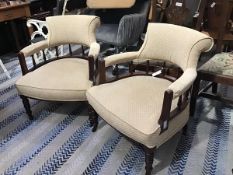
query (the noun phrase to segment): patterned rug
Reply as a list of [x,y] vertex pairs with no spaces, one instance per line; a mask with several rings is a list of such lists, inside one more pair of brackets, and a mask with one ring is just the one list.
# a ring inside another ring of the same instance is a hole
[[[42,174],[78,175],[80,174],[93,175],[97,174],[102,175],[122,174],[141,175],[145,173],[144,168],[144,154],[141,147],[134,145],[104,122],[101,119],[97,132],[92,133],[88,121],[86,104],[82,103],[56,103],[31,100],[32,109],[36,120],[30,121],[25,113],[23,106],[15,88],[14,83],[21,75],[21,71],[17,60],[5,64],[13,79],[8,79],[2,72],[0,75],[0,174],[8,175],[19,174],[23,175]],[[233,107],[225,105],[221,103],[199,98],[197,110],[195,117],[190,119],[188,126],[188,134],[185,136],[180,133],[178,133],[171,139],[160,147],[156,152],[154,159],[153,174],[164,175],[201,175],[230,175],[233,167],[233,121]],[[223,93],[230,93],[232,89],[222,88]]]

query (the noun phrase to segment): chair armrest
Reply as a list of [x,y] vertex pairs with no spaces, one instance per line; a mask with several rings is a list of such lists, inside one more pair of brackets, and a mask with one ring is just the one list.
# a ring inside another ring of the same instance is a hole
[[[183,94],[188,95],[184,93],[186,93],[192,85],[197,75],[196,69],[192,68],[187,68],[189,69],[186,69],[181,77],[171,84],[165,92],[164,95],[163,105],[161,114],[160,118],[158,122],[161,128],[161,130],[160,134],[167,130],[169,125],[169,120],[172,118],[176,117],[187,105],[188,100],[187,96],[183,96]],[[173,99],[178,97],[180,97],[179,98],[176,110],[172,111],[172,114],[171,112],[171,108]]]
[[189,68],[185,70],[182,76],[169,86],[168,89],[173,91],[173,99],[177,97],[178,97],[184,93],[191,87],[193,83],[196,78],[197,74],[196,69],[192,68]]
[[144,29],[146,22],[146,16],[143,14],[129,14],[131,15],[126,15],[121,18],[119,25],[117,37],[117,42],[123,44],[123,45],[132,44],[136,42],[139,38]]
[[98,56],[100,52],[100,45],[98,43],[94,42],[95,43],[91,43],[89,52],[88,56],[90,57],[91,55],[96,61],[96,59]]
[[114,55],[109,56],[104,58],[105,62],[105,67],[109,67],[109,66],[117,64],[124,63],[128,62],[133,61],[133,60],[138,58],[139,54],[138,52],[125,52],[127,53],[122,53]]
[[34,44],[32,44],[22,49],[20,52],[23,53],[24,57],[30,56],[34,54],[35,53],[39,52],[39,51],[44,49],[47,48],[48,48],[48,44],[47,40],[43,40],[43,41],[38,42]]

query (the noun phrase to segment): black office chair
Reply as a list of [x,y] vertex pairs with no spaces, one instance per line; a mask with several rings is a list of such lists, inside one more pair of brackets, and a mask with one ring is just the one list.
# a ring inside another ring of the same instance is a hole
[[109,44],[115,47],[116,54],[127,49],[127,47],[136,43],[139,41],[140,37],[143,32],[147,22],[150,6],[150,0],[136,0],[132,7],[124,8],[110,8],[106,9],[104,0],[103,2],[102,0],[104,9],[99,9],[101,6],[100,2],[97,10],[88,3],[89,0],[87,0],[87,3],[88,8],[93,9],[92,14],[94,13],[95,15],[100,17],[101,21],[101,26],[97,29],[96,38],[97,36],[97,41],[101,42],[105,44]]
[[[66,7],[67,10],[86,8],[85,12],[82,13],[99,16],[101,20],[101,26],[97,30],[96,36],[98,41],[107,44],[112,45],[115,49],[117,53],[124,50],[129,46],[137,43],[147,23],[148,16],[150,7],[150,0],[131,0],[133,6],[127,7],[127,2],[116,0],[117,3],[112,0],[113,5],[112,7],[110,2],[108,2],[107,6],[105,1],[95,0],[68,0]],[[61,15],[63,11],[63,8],[65,0],[57,0],[57,15]],[[114,6],[116,4],[119,6]]]

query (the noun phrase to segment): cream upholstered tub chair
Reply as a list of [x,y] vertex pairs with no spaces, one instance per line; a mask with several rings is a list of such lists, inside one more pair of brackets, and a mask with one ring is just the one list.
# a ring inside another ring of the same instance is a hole
[[[100,23],[99,18],[95,16],[77,15],[72,15],[68,16],[55,16],[46,18],[46,22],[48,29],[48,39],[23,48],[18,55],[23,75],[16,83],[16,87],[22,100],[27,113],[30,119],[33,119],[28,98],[31,98],[49,101],[86,101],[86,90],[90,88],[95,82],[95,61],[99,53],[100,47],[96,42],[95,34],[95,30]],[[65,56],[60,57],[58,53],[54,59],[47,59],[44,53],[44,62],[36,65],[33,55],[47,48],[51,48],[55,47],[57,52],[58,52],[57,46],[65,44],[82,45],[90,47],[88,56],[80,55],[81,54],[76,55],[69,46],[69,54]],[[26,58],[32,55],[33,67],[30,69],[27,67]]]
[[[186,125],[189,117],[189,99],[191,87],[197,75],[196,70],[197,63],[200,53],[208,50],[212,47],[213,41],[210,37],[197,31],[187,28],[170,24],[149,24],[144,43],[139,51],[135,52],[128,52],[107,57],[103,60],[99,60],[100,80],[100,85],[90,88],[87,92],[87,97],[89,104],[93,107],[94,125],[94,131],[98,125],[97,113],[109,124],[123,134],[144,146],[145,150],[146,174],[150,174],[152,170],[152,166],[154,154],[154,149],[158,147],[174,135]],[[149,70],[144,74],[130,71],[128,76],[123,77],[116,77],[117,81],[106,79],[105,72],[106,68],[112,65],[117,64],[130,62],[131,67],[133,60],[147,60],[148,68],[150,65],[150,61],[156,59],[171,62],[179,67],[172,70],[162,67],[157,67],[157,72],[152,74]]]

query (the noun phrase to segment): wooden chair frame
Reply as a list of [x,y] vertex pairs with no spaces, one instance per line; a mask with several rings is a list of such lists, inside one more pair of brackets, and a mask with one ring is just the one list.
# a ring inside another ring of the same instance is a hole
[[[195,112],[196,106],[196,101],[198,97],[199,96],[216,100],[222,101],[226,103],[230,103],[233,104],[233,100],[229,98],[222,96],[221,96],[217,94],[218,88],[218,83],[230,86],[233,86],[233,77],[231,76],[221,75],[203,71],[198,71],[198,74],[193,86],[192,94],[191,99],[191,104],[192,108],[190,108],[190,115],[193,116]],[[202,89],[200,89],[200,84],[201,80],[208,81],[210,82],[207,86]],[[207,92],[212,86],[212,94],[211,92]]]
[[[200,70],[197,71],[198,74],[193,86],[191,101],[190,115],[193,116],[195,112],[196,102],[197,97],[200,96],[229,103],[233,104],[233,100],[229,99],[229,98],[217,95],[218,83],[226,85],[233,86],[233,77],[229,76],[222,75]],[[216,49],[215,53],[219,53],[222,51],[222,47],[224,43],[224,42],[228,42],[232,41],[232,39],[233,35],[229,33],[230,32],[226,30],[228,21],[231,18],[233,6],[233,1],[231,0],[224,0],[222,3],[222,7],[223,11],[221,23],[218,25],[221,26],[218,30],[214,31],[206,31],[210,33],[210,34],[216,41]],[[208,0],[202,0],[200,7],[200,14],[197,20],[196,29],[197,30],[201,31],[202,29],[202,24],[204,20],[204,15],[206,7],[208,3]],[[208,81],[210,82],[207,86],[202,89],[200,89],[200,84],[201,80]],[[212,86],[212,93],[208,92],[207,92]]]
[[[179,68],[166,68],[164,65],[163,67],[151,64],[150,65],[150,60],[146,61],[146,71],[142,73],[135,72],[136,68],[137,68],[133,63],[132,61],[128,63],[129,68],[129,72],[120,76],[119,74],[112,78],[106,78],[106,72],[108,68],[108,67],[105,66],[105,60],[98,60],[98,73],[99,71],[98,78],[99,80],[98,84],[110,83],[121,79],[130,77],[135,76],[152,76],[153,71],[156,70],[162,70],[162,74],[161,74],[155,77],[166,79],[172,82],[176,81],[182,74],[183,73],[181,69]],[[171,108],[173,97],[173,91],[171,90],[166,90],[164,93],[164,97],[161,115],[159,119],[158,123],[160,126],[161,130],[160,134],[161,134],[167,130],[169,126],[169,121],[173,120],[173,119],[185,109],[189,103],[190,89],[188,89],[185,93],[180,96],[177,104],[177,108],[172,111],[171,112]],[[150,175],[152,171],[152,167],[154,156],[154,152],[156,148],[149,148],[146,146],[131,139],[129,139],[136,143],[143,146],[145,154],[146,170],[146,175]],[[91,124],[93,127],[93,131],[97,131],[96,130],[98,126],[98,116],[97,114],[92,107],[90,107],[92,111],[90,116],[91,120]],[[186,125],[184,128],[185,132],[186,130]]]

